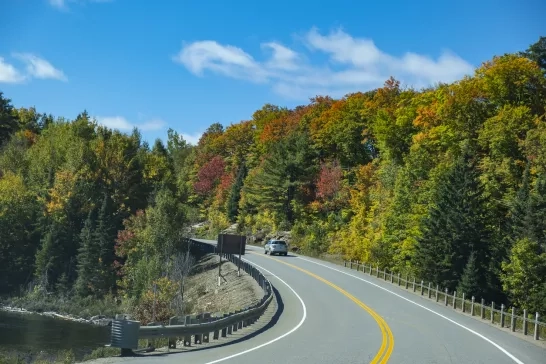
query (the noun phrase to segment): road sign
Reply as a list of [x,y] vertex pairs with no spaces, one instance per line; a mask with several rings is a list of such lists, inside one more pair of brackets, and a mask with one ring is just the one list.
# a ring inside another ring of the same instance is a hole
[[235,254],[244,255],[246,247],[246,236],[229,234],[218,234],[218,247],[217,251],[221,253],[228,254]]

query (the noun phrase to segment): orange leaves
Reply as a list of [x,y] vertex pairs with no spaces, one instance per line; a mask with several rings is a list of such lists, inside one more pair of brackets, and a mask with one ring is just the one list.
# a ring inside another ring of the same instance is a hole
[[278,141],[279,140],[297,129],[298,126],[303,115],[305,114],[306,108],[301,109],[292,111],[278,118],[274,119],[264,126],[263,130],[259,137],[261,142],[265,144]]
[[34,145],[37,139],[37,134],[30,130],[27,129],[23,131],[23,136],[28,142],[30,147],[33,143]]
[[438,121],[437,108],[437,102],[433,101],[432,105],[428,105],[420,106],[417,110],[417,115],[413,122],[413,126],[420,127],[427,129],[436,125]]

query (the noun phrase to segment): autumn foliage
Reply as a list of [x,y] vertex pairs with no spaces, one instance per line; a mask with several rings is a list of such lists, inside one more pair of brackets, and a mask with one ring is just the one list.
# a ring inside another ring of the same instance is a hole
[[[291,109],[268,104],[251,114],[249,119],[226,126],[213,122],[195,147],[186,143],[180,135],[170,129],[166,147],[160,140],[150,149],[137,132],[127,135],[98,125],[84,112],[73,121],[37,114],[35,110],[14,109],[0,92],[0,117],[7,125],[0,130],[0,251],[16,252],[12,255],[0,255],[0,293],[14,292],[31,277],[44,291],[69,291],[91,281],[103,293],[109,290],[140,304],[139,318],[149,319],[155,291],[164,298],[156,313],[167,318],[174,290],[171,266],[183,234],[193,233],[212,238],[235,223],[239,233],[261,237],[290,230],[290,245],[311,254],[328,254],[369,263],[395,273],[409,274],[453,290],[500,303],[515,304],[546,314],[544,276],[546,265],[546,83],[543,48],[535,46],[529,51],[495,57],[476,68],[474,74],[452,83],[435,85],[421,90],[405,87],[392,76],[380,88],[351,93],[342,97],[314,96],[309,103]],[[111,278],[112,268],[118,275],[105,285],[103,277]]]

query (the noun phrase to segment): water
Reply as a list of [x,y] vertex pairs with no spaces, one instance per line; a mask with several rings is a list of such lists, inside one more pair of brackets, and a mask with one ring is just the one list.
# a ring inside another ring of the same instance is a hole
[[77,359],[82,359],[85,354],[89,353],[95,349],[109,343],[110,339],[110,326],[101,327],[33,314],[23,314],[0,311],[0,352],[6,353],[38,353],[42,352],[52,355],[71,348]]

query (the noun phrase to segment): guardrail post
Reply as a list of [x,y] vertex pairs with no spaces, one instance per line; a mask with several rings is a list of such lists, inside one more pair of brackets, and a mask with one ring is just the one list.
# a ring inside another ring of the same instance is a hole
[[[214,330],[213,335],[213,340],[218,340],[220,336],[220,331],[221,330],[218,329]],[[219,316],[218,314],[215,314],[215,316],[213,320],[216,321],[218,320]]]
[[[230,327],[226,327],[221,330],[221,336],[223,337],[227,337],[228,328],[231,335],[231,331]],[[223,318],[227,317],[229,315],[227,314],[223,314]]]
[[473,295],[471,298],[471,316],[474,316],[474,308],[475,298]]
[[456,295],[456,291],[454,291],[453,298],[453,308],[456,309],[456,300],[457,296]]
[[482,297],[481,301],[480,314],[481,319],[485,319],[485,301]]
[[515,332],[515,309],[516,308],[512,307],[511,314],[511,331],[514,332]]
[[[194,337],[194,343],[197,344],[201,344],[202,342],[202,334],[195,334]],[[196,316],[194,320],[192,320],[192,323],[199,324],[201,323],[202,319],[202,315],[200,314]]]
[[431,282],[429,282],[428,287],[428,297],[430,300],[431,296]]
[[[232,332],[237,332],[239,327],[239,323],[237,322],[233,324],[232,325]],[[236,314],[240,312],[240,310],[237,310],[233,313]]]
[[491,318],[490,316],[491,323],[494,323],[494,302],[492,302],[491,305]]
[[540,313],[536,312],[535,317],[534,338],[534,340],[539,340],[539,314]]
[[466,312],[465,301],[465,294],[463,291],[462,298],[462,311],[463,313]]
[[387,272],[386,268],[384,268],[383,275],[384,273],[384,277],[383,277],[386,282],[387,279],[387,274],[386,276]]
[[400,273],[398,273],[397,278],[398,282],[398,286],[400,286],[401,280],[400,282],[401,277],[400,279]]
[[421,284],[421,295],[425,294],[424,293],[424,282],[422,279]]
[[[191,335],[185,335],[184,338],[184,347],[191,346]],[[186,325],[191,324],[192,317],[190,316],[192,315],[186,315],[184,324]]]
[[[205,322],[206,323],[211,321],[211,314],[209,313],[204,313],[203,318],[203,322]],[[204,333],[202,337],[202,341],[203,343],[207,343],[209,342],[209,338],[210,332],[206,332],[208,333]]]
[[360,267],[359,266],[360,264],[358,260],[356,263],[357,265],[356,270],[359,271]]
[[[169,319],[169,326],[176,325],[180,325],[181,323],[179,317],[175,316]],[[169,349],[174,348],[176,348],[177,339],[176,337],[172,337],[168,339],[168,345]]]
[[416,280],[414,276],[413,281],[413,292],[417,291],[416,290]]
[[391,285],[394,281],[394,272],[391,272],[390,276],[391,278]]
[[523,334],[526,335],[528,334],[527,315],[527,311],[525,308],[523,311]]
[[347,267],[347,263],[344,259],[344,267]]
[[405,287],[405,289],[408,289],[409,282],[409,278],[408,274],[406,274]]
[[440,301],[439,300],[439,286],[437,283],[436,287],[436,291],[435,294],[436,302]]
[[448,306],[448,288],[445,288],[445,306]]
[[[232,324],[233,325],[229,325],[227,328],[227,334],[230,335],[231,335],[233,331],[234,325]],[[233,313],[234,312],[229,312],[228,316],[231,316]]]
[[354,268],[353,267],[353,262],[351,258],[350,265],[350,269]]
[[500,320],[500,324],[501,328],[504,328],[505,318],[504,307],[505,309],[504,304],[501,304],[501,311],[500,316],[501,314]]

